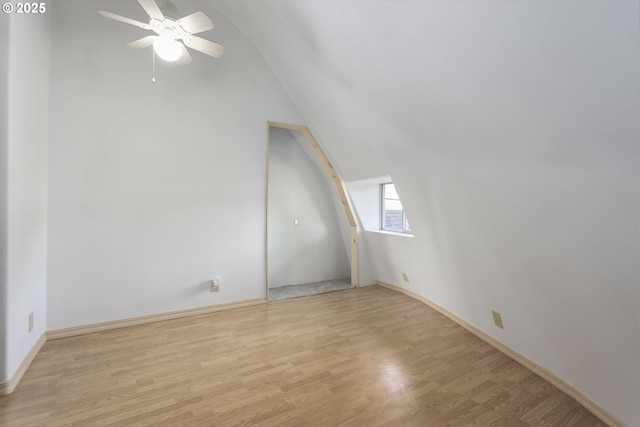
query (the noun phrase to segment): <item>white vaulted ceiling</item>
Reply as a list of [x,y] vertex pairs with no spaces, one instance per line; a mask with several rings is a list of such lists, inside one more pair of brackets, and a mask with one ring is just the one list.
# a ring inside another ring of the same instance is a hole
[[[631,21],[635,10],[634,2],[516,1],[301,1],[281,0],[250,2],[217,0],[211,2],[246,33],[267,60],[330,151],[338,146],[342,151],[337,161],[346,180],[365,178],[382,167],[376,159],[386,159],[388,146],[396,153],[408,148],[404,161],[413,158],[413,149],[427,149],[432,153],[507,153],[515,155],[541,155],[559,148],[564,152],[599,150],[597,141],[604,137],[614,141],[604,151],[626,142],[624,125],[632,117],[636,95],[629,85],[634,79],[636,30],[633,25],[620,25],[621,21]],[[380,154],[363,162],[354,161],[363,152]],[[611,123],[609,132],[600,123]]]

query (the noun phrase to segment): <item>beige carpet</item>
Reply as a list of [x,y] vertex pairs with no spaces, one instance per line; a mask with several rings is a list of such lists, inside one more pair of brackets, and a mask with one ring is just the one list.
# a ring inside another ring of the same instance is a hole
[[277,301],[300,297],[313,295],[349,289],[351,288],[351,278],[345,278],[295,285],[290,285],[279,287],[269,288],[269,301]]

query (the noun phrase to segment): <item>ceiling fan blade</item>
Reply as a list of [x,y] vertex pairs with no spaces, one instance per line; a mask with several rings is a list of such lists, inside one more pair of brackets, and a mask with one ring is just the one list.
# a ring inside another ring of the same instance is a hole
[[164,16],[158,6],[154,0],[138,0],[139,3],[150,17],[157,20],[163,20]]
[[145,23],[128,18],[110,12],[104,11],[98,11],[103,16],[112,19],[125,23],[136,26],[141,28],[150,30],[151,26]]
[[182,53],[180,57],[176,62],[177,64],[184,65],[191,63],[193,60],[191,56],[186,48],[182,43]]
[[200,11],[199,11],[187,16],[182,18],[177,21],[182,27],[185,30],[191,34],[194,34],[202,32],[213,29],[214,26],[211,20],[207,15]]
[[218,58],[222,56],[224,52],[224,47],[221,45],[201,38],[196,36],[188,36],[183,39],[184,44],[189,47],[196,50],[213,57]]
[[136,48],[144,48],[152,45],[157,36],[150,35],[127,44],[127,47]]

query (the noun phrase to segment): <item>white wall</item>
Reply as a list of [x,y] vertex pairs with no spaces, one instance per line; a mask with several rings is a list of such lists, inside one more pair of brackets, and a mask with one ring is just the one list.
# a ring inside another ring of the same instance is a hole
[[[271,127],[269,149],[269,190],[268,233],[269,287],[277,287],[350,277],[350,267],[331,192],[323,173],[296,140],[289,131]],[[298,218],[300,224],[294,227],[294,218]]]
[[[402,286],[428,298],[556,374],[629,425],[640,425],[640,312],[638,148],[639,134],[638,1],[627,1],[319,2],[292,2],[269,0],[250,4],[233,0],[217,0],[215,4],[248,34],[280,76],[307,119],[310,128],[346,182],[391,174],[399,191],[414,233],[414,239],[365,232],[360,241],[378,278]],[[492,325],[491,308],[503,313],[504,331]],[[410,284],[403,283],[400,272],[408,273]]]
[[0,331],[4,331],[0,338],[0,382],[4,382],[11,376],[7,374],[7,356],[6,352],[7,344],[6,336],[7,326],[7,248],[7,234],[8,230],[7,215],[8,206],[7,189],[8,145],[8,96],[9,82],[8,78],[9,58],[9,51],[10,15],[2,14],[0,18]]
[[[3,114],[7,124],[7,148],[5,169],[7,186],[6,201],[6,282],[2,284],[6,307],[4,329],[5,346],[1,381],[10,379],[28,353],[46,329],[46,249],[47,227],[47,150],[49,117],[48,108],[49,46],[48,40],[49,26],[49,14],[35,15],[22,15],[14,14],[9,17],[8,43],[9,47],[8,76],[0,76],[3,83],[8,82],[8,114]],[[34,314],[34,329],[29,333],[29,312]]]
[[[212,18],[216,29],[201,36],[225,45],[225,56],[217,60],[193,51],[194,62],[187,66],[170,66],[158,62],[155,85],[151,83],[151,51],[125,48],[124,44],[148,34],[143,30],[98,16],[99,9],[142,20],[145,13],[135,1],[60,1],[52,8],[51,137],[49,177],[49,330],[187,308],[265,297],[266,121],[302,122],[289,97],[262,58],[243,35],[217,11],[200,1],[184,1],[177,5],[184,16],[201,9]],[[208,281],[218,275],[221,279],[220,293],[209,293]]]

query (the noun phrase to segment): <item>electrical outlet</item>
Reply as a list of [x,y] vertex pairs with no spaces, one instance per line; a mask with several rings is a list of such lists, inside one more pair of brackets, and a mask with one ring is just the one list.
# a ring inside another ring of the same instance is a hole
[[210,292],[219,292],[220,280],[217,276],[215,279],[211,280],[211,285]]
[[34,326],[34,314],[32,311],[29,315],[28,320],[28,331],[30,332],[33,330]]
[[492,314],[494,322],[494,324],[498,327],[502,329],[504,329],[503,322],[500,313],[496,312],[497,311],[492,310]]
[[407,283],[409,283],[409,281],[408,277],[406,273],[401,273],[404,281]]

